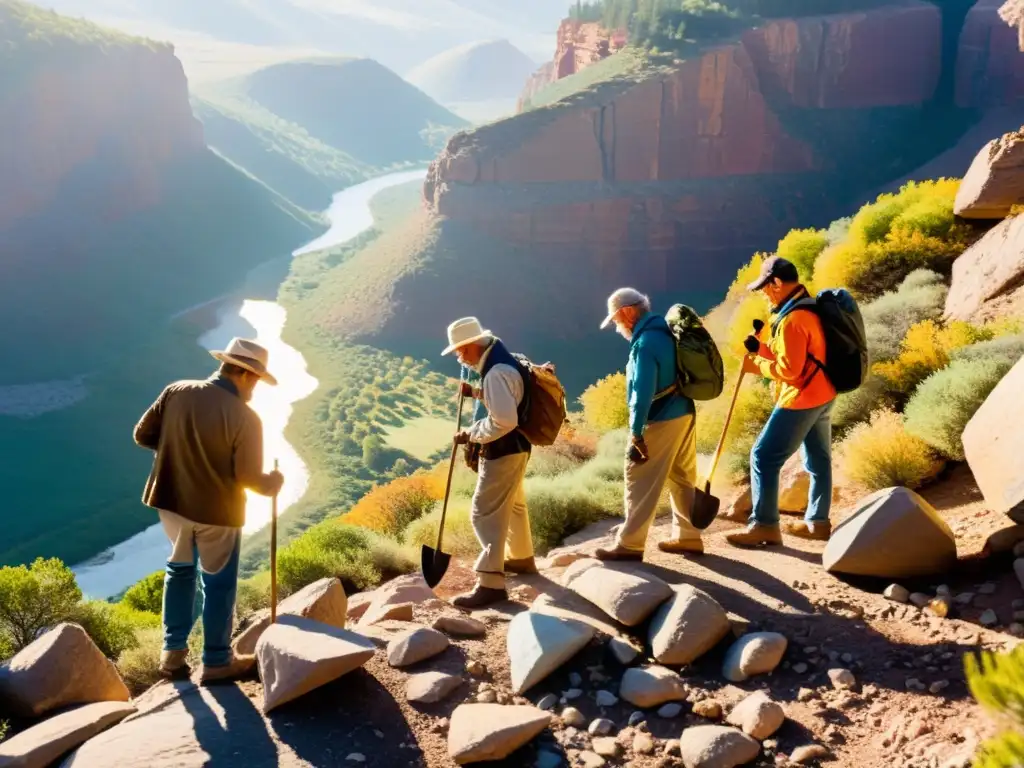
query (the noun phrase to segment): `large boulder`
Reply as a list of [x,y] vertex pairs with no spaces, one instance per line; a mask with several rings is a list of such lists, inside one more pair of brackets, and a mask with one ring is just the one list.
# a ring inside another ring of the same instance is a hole
[[1002,379],[968,423],[962,437],[966,458],[988,506],[995,511],[1006,514],[1015,522],[1024,523],[1024,472],[1021,467],[1024,454],[1024,400],[1021,395],[1024,390],[1024,359],[1021,359]]
[[932,506],[918,494],[906,488],[897,487],[880,490],[860,502],[856,511],[835,528],[823,554],[823,565],[828,572],[894,579],[943,574],[956,564],[957,556],[954,534]]
[[448,748],[450,757],[459,765],[485,761],[501,760],[530,741],[544,730],[550,722],[552,715],[533,706],[506,706],[494,704],[464,704],[455,709],[450,721],[448,736]]
[[76,704],[104,702],[127,702],[130,698],[129,692],[112,662],[106,658],[82,627],[76,624],[65,623],[54,627],[25,648],[0,667],[0,714],[22,717],[37,717],[58,708]]
[[652,620],[649,631],[649,639],[654,657],[659,663],[673,665],[688,665],[711,649],[730,632],[731,626],[727,612],[709,594],[689,585],[683,585],[674,589],[674,596],[660,607]]
[[301,617],[286,616],[265,631],[257,645],[256,654],[264,690],[263,712],[268,712],[342,676],[362,666],[374,655],[375,647],[372,642],[352,632]]
[[10,739],[0,743],[0,768],[45,768],[62,756],[137,711],[132,704],[121,702],[102,702],[83,705],[56,715],[22,732]]
[[599,607],[610,616],[626,626],[634,626],[642,622],[662,603],[673,595],[672,589],[666,583],[655,577],[605,565],[596,560],[588,559],[573,563],[563,575],[563,583],[575,592]]
[[[311,584],[282,601],[278,607],[278,616],[297,616],[310,619],[341,629],[345,628],[347,620],[347,598],[342,585],[338,578],[323,578]],[[260,637],[270,625],[270,610],[262,610],[253,617],[246,628],[234,639],[233,647],[237,655],[250,655],[254,653]]]
[[723,676],[731,682],[742,682],[753,676],[771,673],[780,663],[788,645],[787,638],[779,633],[767,632],[745,634],[733,644],[726,654],[723,664]]
[[999,223],[969,248],[954,262],[951,286],[946,301],[944,314],[947,319],[971,320],[988,304],[1018,289],[1024,279],[1024,216],[1016,216]]
[[510,672],[514,694],[521,694],[545,678],[573,657],[591,641],[595,633],[593,628],[580,622],[527,611],[518,615],[510,622],[506,639],[510,665]]
[[402,667],[411,665],[440,654],[449,647],[450,643],[448,637],[436,630],[423,627],[419,627],[405,632],[397,636],[389,642],[387,650],[389,665],[396,667]]
[[1008,133],[987,143],[977,155],[960,183],[954,204],[954,213],[961,217],[975,219],[1000,219],[1006,217],[1014,205],[1024,202],[1024,130]]
[[407,682],[406,693],[407,700],[411,702],[430,704],[440,702],[462,684],[462,678],[458,676],[436,671],[431,671],[411,676]]
[[378,588],[372,593],[373,597],[359,622],[359,626],[371,625],[383,621],[391,606],[407,603],[416,604],[435,599],[436,595],[427,585],[420,573],[396,578]]
[[667,702],[685,700],[687,693],[682,678],[673,671],[661,666],[652,666],[648,667],[627,669],[620,684],[619,697],[642,709],[659,706]]
[[685,768],[733,768],[753,761],[760,752],[760,743],[736,728],[712,725],[703,725],[685,728],[680,739],[680,752]]

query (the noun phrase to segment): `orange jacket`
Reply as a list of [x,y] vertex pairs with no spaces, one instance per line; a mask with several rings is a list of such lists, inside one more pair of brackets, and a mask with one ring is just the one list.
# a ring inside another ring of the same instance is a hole
[[821,322],[813,312],[801,308],[789,312],[780,322],[773,337],[770,324],[766,324],[759,336],[760,348],[754,360],[762,375],[772,380],[776,406],[780,408],[796,410],[815,408],[826,404],[836,397],[836,391],[824,372],[812,361],[810,355],[825,364],[826,345]]

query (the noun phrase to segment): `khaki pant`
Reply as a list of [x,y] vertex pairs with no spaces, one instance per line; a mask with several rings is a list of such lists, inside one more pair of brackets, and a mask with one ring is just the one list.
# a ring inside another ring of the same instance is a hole
[[509,559],[520,559],[532,557],[534,552],[525,495],[524,482],[530,454],[520,453],[496,459],[481,459],[478,480],[471,504],[471,521],[482,550],[475,565],[480,586],[500,589],[505,587],[504,564],[507,550]]
[[635,463],[626,458],[624,499],[625,519],[617,534],[617,545],[629,549],[643,551],[662,491],[667,482],[672,510],[672,538],[676,540],[689,540],[700,539],[700,532],[690,522],[696,478],[696,441],[695,416],[691,414],[673,420],[648,423],[644,435],[650,458],[644,463]]
[[199,524],[175,513],[159,509],[159,516],[165,532],[171,544],[172,550],[167,562],[174,563],[194,563],[197,558],[200,567],[206,574],[216,574],[222,571],[229,561],[241,536],[242,528]]

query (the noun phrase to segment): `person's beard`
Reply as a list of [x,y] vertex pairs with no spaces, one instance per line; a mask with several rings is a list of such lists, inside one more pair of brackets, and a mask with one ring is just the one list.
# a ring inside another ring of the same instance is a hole
[[632,331],[628,329],[623,325],[616,325],[616,332],[627,341],[631,341],[632,337]]

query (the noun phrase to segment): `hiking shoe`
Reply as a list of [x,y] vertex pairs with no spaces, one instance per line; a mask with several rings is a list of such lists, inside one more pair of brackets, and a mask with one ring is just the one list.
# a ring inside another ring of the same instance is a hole
[[528,575],[540,573],[539,572],[535,562],[535,558],[531,556],[527,558],[508,560],[504,561],[504,571],[508,573],[523,575]]
[[457,597],[452,600],[452,605],[461,610],[470,611],[482,608],[490,605],[494,603],[508,600],[508,592],[504,589],[476,586],[472,592]]
[[200,668],[199,685],[215,682],[229,681],[246,677],[252,672],[256,664],[256,657],[252,655],[235,655],[227,664],[214,666],[204,665]]
[[762,545],[782,545],[782,538],[779,526],[771,526],[759,524],[754,524],[741,532],[727,535],[726,539],[730,545],[741,547],[754,547]]
[[830,522],[810,522],[803,521],[793,524],[787,527],[786,533],[795,537],[809,540],[828,541],[831,535],[832,526]]
[[593,555],[599,560],[604,561],[643,561],[643,551],[633,550],[617,545],[610,549],[598,548]]
[[702,540],[698,539],[675,540],[666,540],[658,542],[658,549],[662,552],[674,554],[703,554],[705,550]]
[[188,678],[191,673],[191,671],[187,663],[188,650],[183,650],[165,651],[161,652],[161,658],[158,673],[162,678],[170,680],[179,680]]

